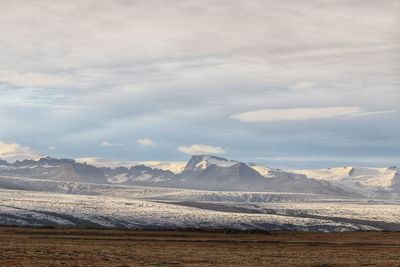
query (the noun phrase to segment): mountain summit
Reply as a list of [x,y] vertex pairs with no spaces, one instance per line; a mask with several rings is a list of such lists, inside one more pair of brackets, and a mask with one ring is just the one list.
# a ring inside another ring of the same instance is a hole
[[237,161],[229,160],[220,157],[207,155],[196,155],[191,157],[191,158],[187,164],[184,169],[184,171],[201,171],[212,165],[218,166],[221,167],[230,167],[240,162]]
[[184,170],[178,177],[184,187],[200,189],[215,190],[245,190],[254,191],[267,189],[265,176],[264,177],[256,171],[244,163],[213,156],[203,155],[199,156],[193,156],[189,161]]

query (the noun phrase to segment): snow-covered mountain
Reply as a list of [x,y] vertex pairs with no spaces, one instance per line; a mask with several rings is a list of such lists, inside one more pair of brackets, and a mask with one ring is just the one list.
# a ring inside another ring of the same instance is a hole
[[310,193],[314,193],[345,196],[349,194],[342,189],[334,186],[327,182],[310,179],[303,175],[290,173],[282,171],[245,163],[207,155],[200,155],[192,157],[181,174],[178,175],[179,183],[175,186],[187,188],[210,190],[235,190],[258,191],[293,192]]
[[39,160],[26,160],[9,163],[0,160],[0,176],[7,177],[17,177],[46,180],[100,184],[146,186],[199,189],[206,190],[239,191],[287,192],[304,193],[311,193],[342,196],[389,198],[400,197],[400,177],[399,170],[395,167],[383,169],[365,168],[350,168],[352,167],[312,170],[289,170],[274,169],[250,163],[245,163],[214,156],[204,155],[198,155],[192,157],[186,165],[182,172],[176,174],[168,170],[164,170],[142,165],[112,168],[104,167],[97,167],[84,163],[80,163],[70,159],[43,158]]
[[309,170],[292,170],[292,172],[302,174],[320,181],[327,181],[349,192],[353,192],[370,197],[380,197],[391,198],[393,194],[398,195],[400,192],[400,173],[398,167],[380,168],[372,168],[350,167],[343,167],[341,168],[315,169]]
[[167,186],[174,177],[174,173],[170,171],[166,170],[157,169],[142,165],[133,166],[129,169],[124,167],[119,167],[114,169],[106,168],[102,168],[103,171],[108,182],[113,184],[136,185],[145,185]]
[[341,188],[331,184],[330,182],[313,179],[302,174],[294,173],[279,169],[274,169],[250,163],[249,162],[249,166],[264,176],[267,180],[268,187],[273,191],[280,192],[312,193],[333,195],[346,196],[357,196],[357,194],[352,194],[346,191]]
[[0,160],[0,225],[71,227],[111,227],[141,229],[222,229],[272,231],[325,231],[386,230],[396,231],[400,230],[399,215],[400,199],[392,199],[388,200],[365,198],[369,194],[376,198],[399,196],[400,188],[400,177],[397,168],[378,169],[360,168],[339,168],[335,169],[291,171],[270,168],[254,164],[235,161],[217,157],[204,155],[192,157],[181,173],[175,174],[171,171],[158,169],[142,165],[115,168],[97,167],[67,159],[43,158],[37,161],[27,160],[10,163]]
[[192,156],[192,157],[186,165],[183,171],[202,171],[209,167],[213,165],[220,167],[230,167],[240,162],[232,160],[230,160],[216,156],[204,155],[199,155],[197,156]]
[[182,173],[177,176],[181,187],[214,190],[241,190],[258,191],[267,190],[266,179],[256,171],[244,163],[225,159],[219,157],[204,155],[197,156],[193,156],[188,163]]
[[70,159],[58,159],[48,157],[42,158],[37,161],[33,160],[26,160],[20,161],[10,164],[6,162],[0,162],[0,175],[3,176],[19,177],[34,178],[50,180],[73,181],[78,182],[103,183],[106,181],[103,173],[100,169],[90,165],[78,163]]

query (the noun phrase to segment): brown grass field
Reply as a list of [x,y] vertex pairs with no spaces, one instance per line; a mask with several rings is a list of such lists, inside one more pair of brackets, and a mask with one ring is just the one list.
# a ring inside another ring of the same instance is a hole
[[243,233],[229,234],[214,232],[178,231],[145,231],[123,230],[24,228],[13,227],[0,227],[0,266],[99,266],[228,266],[400,266],[400,233],[388,232],[317,233],[276,232],[271,234],[255,233]]

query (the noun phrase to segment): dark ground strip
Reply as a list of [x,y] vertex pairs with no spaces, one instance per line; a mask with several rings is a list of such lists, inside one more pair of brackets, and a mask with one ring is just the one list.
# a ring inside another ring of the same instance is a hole
[[156,266],[195,266],[199,267],[210,266],[280,266],[284,267],[293,266],[337,266],[400,266],[400,233],[386,232],[311,233],[297,232],[276,232],[272,234],[234,234],[174,231],[98,230],[94,229],[60,228],[0,227],[0,266],[37,267],[60,266],[111,267]]

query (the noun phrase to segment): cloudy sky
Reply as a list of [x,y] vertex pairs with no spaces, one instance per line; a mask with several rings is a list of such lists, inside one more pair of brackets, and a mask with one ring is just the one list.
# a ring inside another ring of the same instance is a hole
[[44,155],[73,158],[92,157],[122,161],[184,161],[192,154],[214,154],[230,158],[264,164],[274,167],[299,168],[351,165],[386,166],[400,164],[400,2],[396,0],[285,0],[281,1],[265,0],[236,1],[232,0],[177,1],[153,0],[140,1],[132,0],[81,0],[63,1],[41,0],[0,0],[0,157],[11,159]]

